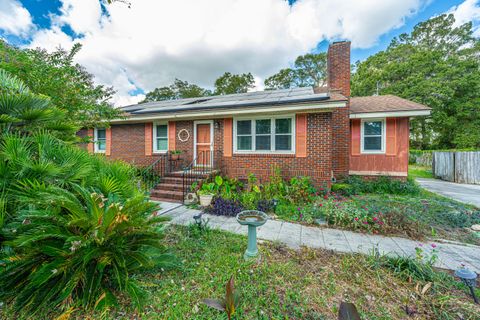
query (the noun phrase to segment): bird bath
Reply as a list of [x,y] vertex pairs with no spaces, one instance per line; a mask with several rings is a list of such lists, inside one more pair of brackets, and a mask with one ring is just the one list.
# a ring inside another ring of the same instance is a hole
[[239,224],[248,226],[248,245],[244,255],[244,259],[247,260],[254,258],[260,259],[260,257],[257,246],[257,241],[256,228],[265,224],[268,219],[268,215],[263,212],[255,210],[247,210],[239,213],[236,218]]

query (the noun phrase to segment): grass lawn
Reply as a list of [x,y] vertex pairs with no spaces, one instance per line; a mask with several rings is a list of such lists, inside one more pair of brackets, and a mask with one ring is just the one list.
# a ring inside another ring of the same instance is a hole
[[[171,227],[166,240],[181,261],[179,269],[165,271],[159,270],[142,275],[139,279],[150,294],[147,305],[140,314],[125,308],[114,310],[105,317],[111,319],[226,319],[225,315],[202,304],[202,298],[222,298],[225,291],[225,284],[231,275],[235,275],[235,285],[240,294],[240,302],[234,319],[336,319],[340,301],[349,301],[355,303],[363,319],[408,319],[404,306],[416,311],[414,319],[478,319],[480,308],[467,296],[466,289],[445,272],[434,272],[418,275],[392,271],[395,266],[387,267],[384,260],[360,255],[336,254],[329,251],[304,249],[300,251],[293,251],[274,243],[262,243],[260,249],[264,258],[260,264],[247,263],[242,260],[247,238],[216,230],[200,233],[196,227]],[[433,286],[422,295],[421,290],[433,276]],[[73,318],[84,319],[86,315],[75,311]],[[98,314],[87,315],[93,319],[99,319]],[[419,279],[424,275],[428,281]]]
[[431,167],[426,167],[414,165],[409,165],[408,172],[409,177],[414,178],[434,178]]

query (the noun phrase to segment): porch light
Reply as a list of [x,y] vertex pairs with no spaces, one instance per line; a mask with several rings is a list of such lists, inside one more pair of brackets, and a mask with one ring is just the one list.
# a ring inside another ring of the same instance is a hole
[[193,216],[193,218],[195,222],[195,223],[200,229],[202,222],[202,212],[199,213]]
[[478,300],[476,296],[475,291],[476,282],[477,274],[473,271],[472,271],[468,269],[462,268],[455,271],[455,276],[459,277],[464,284],[469,288],[472,296],[476,304],[479,304]]
[[276,208],[278,204],[278,199],[274,199],[276,198],[272,199],[273,210],[275,214],[276,212]]

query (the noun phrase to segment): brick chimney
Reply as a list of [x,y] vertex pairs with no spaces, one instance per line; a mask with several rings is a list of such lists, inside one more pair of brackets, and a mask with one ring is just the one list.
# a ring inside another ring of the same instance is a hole
[[327,57],[327,82],[330,92],[334,91],[342,94],[348,99],[346,108],[338,108],[332,111],[332,176],[338,179],[344,176],[348,175],[349,169],[350,139],[350,122],[349,117],[350,95],[350,76],[351,72],[350,65],[350,42],[344,41],[332,43],[329,47]]
[[344,41],[339,42],[335,42],[330,45],[328,49],[327,60],[327,83],[330,90],[340,91],[339,92],[347,97],[350,97],[350,75],[351,71],[350,66],[350,42]]

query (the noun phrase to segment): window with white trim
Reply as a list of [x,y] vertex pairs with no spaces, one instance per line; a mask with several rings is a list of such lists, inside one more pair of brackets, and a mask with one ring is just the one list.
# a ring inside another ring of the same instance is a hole
[[168,124],[166,123],[157,123],[154,125],[153,136],[153,144],[154,144],[153,148],[154,152],[160,153],[169,151],[168,150]]
[[236,153],[294,153],[294,116],[279,116],[277,117],[263,117],[248,119],[235,119],[234,124],[234,149]]
[[95,128],[94,131],[94,143],[95,149],[94,149],[96,153],[105,153],[106,149],[106,129],[104,128]]
[[362,135],[361,139],[362,151],[364,153],[385,153],[385,119],[376,119],[374,120],[366,120],[362,121]]

